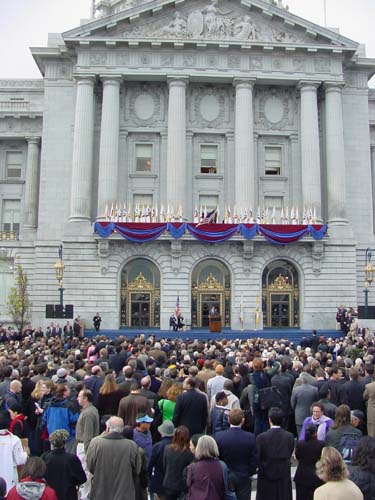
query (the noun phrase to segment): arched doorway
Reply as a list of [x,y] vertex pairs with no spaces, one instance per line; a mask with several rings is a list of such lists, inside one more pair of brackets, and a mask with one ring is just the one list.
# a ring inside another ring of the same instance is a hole
[[143,328],[156,327],[160,327],[160,273],[156,266],[150,261],[139,258],[128,263],[123,269],[121,275],[121,314],[120,327],[126,327]]
[[299,287],[298,272],[294,265],[287,261],[281,260],[271,262],[265,269],[262,278],[262,300],[263,322],[264,327],[279,328],[298,327],[300,322],[299,307]]
[[227,267],[219,261],[212,259],[208,259],[199,263],[194,269],[192,275],[192,305],[191,309],[192,327],[209,327],[209,311],[213,306],[221,316],[223,326],[230,327],[230,308],[231,286],[230,273]]

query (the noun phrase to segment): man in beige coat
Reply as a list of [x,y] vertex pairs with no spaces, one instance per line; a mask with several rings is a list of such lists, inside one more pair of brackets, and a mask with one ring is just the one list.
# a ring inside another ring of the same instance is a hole
[[365,386],[365,389],[363,395],[364,400],[367,401],[367,431],[369,436],[375,437],[375,380]]

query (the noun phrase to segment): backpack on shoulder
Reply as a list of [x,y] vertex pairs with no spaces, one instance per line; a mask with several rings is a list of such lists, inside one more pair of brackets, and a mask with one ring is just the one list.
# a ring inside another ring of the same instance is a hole
[[351,462],[352,455],[354,451],[358,445],[361,438],[359,435],[348,431],[343,433],[339,439],[338,450],[342,456],[344,461],[347,463]]

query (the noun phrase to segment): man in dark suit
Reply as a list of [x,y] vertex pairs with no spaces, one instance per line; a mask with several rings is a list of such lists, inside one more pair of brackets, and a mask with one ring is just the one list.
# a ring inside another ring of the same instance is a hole
[[363,398],[363,385],[359,379],[359,371],[355,368],[350,368],[349,372],[349,376],[350,380],[345,383],[343,387],[346,392],[347,403],[351,410],[359,410],[363,412],[365,411],[365,406]]
[[347,400],[346,393],[344,386],[341,382],[342,370],[336,366],[330,369],[330,379],[319,389],[320,395],[323,388],[328,387],[330,391],[331,396],[330,398],[332,403],[338,406],[342,404],[347,404]]
[[197,434],[202,434],[204,431],[207,423],[208,411],[208,405],[207,400],[204,394],[196,390],[197,384],[195,378],[189,377],[184,380],[183,387],[185,391],[183,394],[179,395],[176,401],[176,405],[174,411],[173,422],[175,426],[184,425],[189,428],[190,435]]
[[294,383],[294,379],[291,375],[287,373],[287,363],[284,359],[280,363],[280,367],[279,372],[272,377],[271,381],[271,385],[277,388],[281,396],[281,409],[283,410],[284,416],[282,427],[286,430],[288,429],[289,421],[289,417],[292,413],[291,400],[291,396]]
[[218,446],[220,455],[220,459],[224,461],[233,475],[235,484],[235,491],[237,496],[237,500],[249,500],[251,493],[251,476],[255,473],[256,467],[256,451],[255,436],[251,433],[242,430],[241,428],[245,421],[243,410],[236,408],[230,411],[229,418],[230,428],[224,431],[218,432],[215,436]]
[[256,445],[259,467],[258,471],[257,490],[257,500],[268,500],[272,499],[283,500],[292,500],[292,489],[290,465],[291,465],[290,459],[294,449],[294,435],[281,428],[283,417],[283,411],[279,408],[271,408],[268,413],[270,428],[269,430],[258,435],[256,439]]

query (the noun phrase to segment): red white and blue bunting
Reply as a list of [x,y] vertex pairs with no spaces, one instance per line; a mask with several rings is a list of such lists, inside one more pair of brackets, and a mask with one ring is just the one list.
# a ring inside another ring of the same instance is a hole
[[327,234],[327,224],[299,225],[251,224],[202,224],[177,222],[171,223],[122,223],[105,221],[107,222],[95,222],[93,226],[94,232],[103,238],[107,238],[114,232],[116,232],[129,241],[137,243],[150,242],[160,237],[163,233],[167,232],[174,238],[180,238],[187,232],[200,241],[208,243],[221,243],[226,241],[236,235],[240,234],[244,238],[249,240],[258,235],[262,235],[266,239],[274,244],[281,245],[285,245],[296,242],[306,236],[310,236],[315,240],[321,240]]

